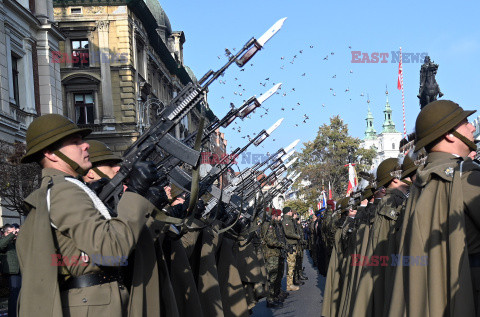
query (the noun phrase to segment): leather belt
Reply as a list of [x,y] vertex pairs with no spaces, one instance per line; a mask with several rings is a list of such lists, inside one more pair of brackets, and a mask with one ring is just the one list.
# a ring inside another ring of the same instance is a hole
[[471,254],[469,255],[469,259],[470,267],[480,267],[480,253],[475,253],[477,254]]
[[75,277],[71,276],[65,281],[62,283],[60,283],[60,290],[64,291],[76,288],[81,288],[99,285],[116,281],[120,283],[120,284],[124,284],[122,276],[118,270],[109,270],[93,273],[87,274]]

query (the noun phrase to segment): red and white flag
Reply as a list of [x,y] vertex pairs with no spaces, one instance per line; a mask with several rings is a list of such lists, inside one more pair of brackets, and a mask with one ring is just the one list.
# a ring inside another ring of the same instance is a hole
[[398,73],[397,88],[400,90],[402,90],[403,84],[403,72],[402,59],[402,55],[401,50],[400,48],[399,59],[399,66]]
[[328,192],[329,194],[328,197],[329,195],[328,199],[331,200],[332,200],[332,191],[330,181],[329,182],[329,191]]
[[348,166],[349,181],[348,184],[346,196],[349,196],[358,183],[357,176],[356,172],[354,168],[354,164],[349,163]]

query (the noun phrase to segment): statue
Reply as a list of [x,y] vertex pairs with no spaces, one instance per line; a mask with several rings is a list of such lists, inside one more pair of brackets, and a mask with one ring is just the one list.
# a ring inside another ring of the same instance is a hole
[[435,78],[439,65],[432,63],[429,56],[426,56],[423,64],[420,71],[420,86],[419,93],[417,96],[420,100],[420,107],[421,109],[426,105],[431,102],[437,100],[437,94],[440,98],[444,95],[440,90],[439,86],[436,81]]

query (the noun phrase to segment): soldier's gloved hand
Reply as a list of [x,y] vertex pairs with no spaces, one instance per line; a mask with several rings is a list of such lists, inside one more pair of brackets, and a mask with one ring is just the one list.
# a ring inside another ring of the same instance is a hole
[[134,192],[145,197],[149,189],[155,180],[157,180],[158,176],[154,163],[150,161],[143,162],[139,162],[135,163],[129,177],[127,192],[128,191]]
[[167,210],[167,215],[177,218],[184,218],[186,209],[189,206],[184,206],[184,204],[176,204],[178,205],[170,206]]
[[204,201],[201,199],[199,199],[197,203],[196,211],[195,213],[195,217],[199,219],[202,215],[206,208]]
[[167,195],[162,185],[155,185],[157,186],[152,186],[149,188],[145,197],[146,198],[156,207],[159,209],[161,209],[168,204],[169,200]]
[[99,194],[104,186],[109,182],[109,179],[107,178],[102,178],[98,180],[90,183],[87,183],[87,186],[97,194]]

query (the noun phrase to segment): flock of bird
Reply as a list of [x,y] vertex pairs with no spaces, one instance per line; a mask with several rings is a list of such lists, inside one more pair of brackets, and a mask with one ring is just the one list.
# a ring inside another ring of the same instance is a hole
[[[279,66],[280,70],[286,70],[288,65],[293,65],[296,61],[300,60],[303,55],[307,53],[316,46],[310,44],[307,48],[299,49],[294,52],[291,57],[285,56],[280,56],[280,62]],[[335,79],[337,78],[337,74],[330,74],[331,79],[333,82],[329,90],[331,96],[336,97],[339,91],[344,93],[350,101],[352,101],[350,87],[347,87],[341,90],[337,90],[331,87],[335,87]],[[233,77],[234,87],[233,96],[248,98],[245,86],[239,82],[239,77]],[[293,127],[298,127],[302,124],[308,123],[310,118],[307,112],[300,117],[294,116],[296,122],[291,123]],[[298,101],[294,105],[281,105],[280,110],[287,113],[292,112],[301,108],[302,103]],[[291,96],[296,93],[295,87],[288,88],[287,91],[284,86],[275,93],[283,97]],[[268,102],[266,102],[267,105],[260,106],[256,111],[261,119],[269,114]],[[277,84],[271,80],[270,77],[266,77],[258,82],[260,86],[269,88],[270,86]],[[335,58],[335,52],[332,51],[321,59],[321,62],[325,63]],[[238,133],[242,133],[241,123],[234,121],[234,123],[230,128]],[[240,138],[251,140],[257,134],[253,133],[245,134]],[[300,78],[308,78],[308,71],[306,72],[302,71],[299,75]],[[223,78],[217,82],[222,85],[227,85],[227,84],[227,79]],[[347,76],[351,75],[355,72],[351,68],[347,72]],[[326,103],[321,103],[321,107],[327,107]],[[219,98],[223,99],[229,98],[225,95]],[[254,63],[249,63],[250,68],[254,66]],[[363,97],[366,95],[362,92],[359,97]],[[230,56],[230,52],[227,50],[226,56]],[[245,71],[245,68],[241,68],[241,72]],[[252,114],[251,114],[245,118],[250,118]],[[351,46],[347,47],[351,50]],[[232,51],[236,51],[235,47]],[[221,59],[220,55],[217,59]],[[228,85],[232,85],[229,81]],[[288,117],[292,117],[289,113]]]

